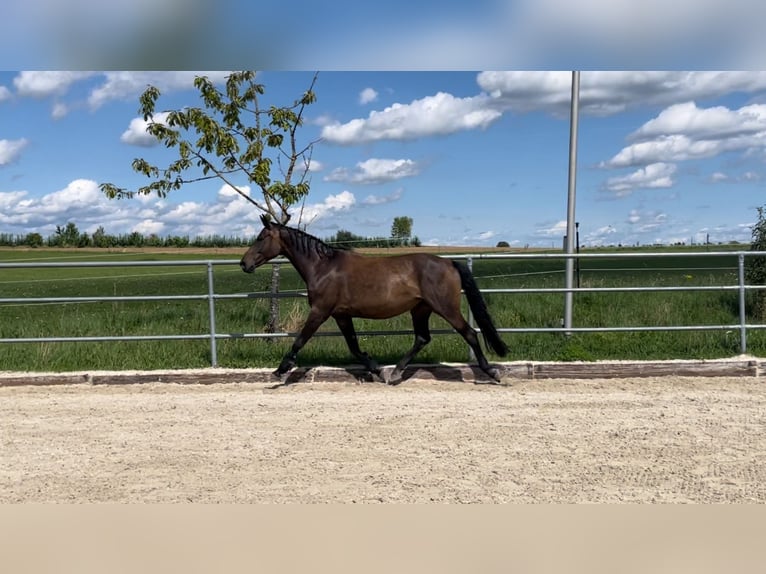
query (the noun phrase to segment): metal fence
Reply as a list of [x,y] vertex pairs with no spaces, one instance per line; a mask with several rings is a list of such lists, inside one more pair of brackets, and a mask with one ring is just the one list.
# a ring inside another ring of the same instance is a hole
[[[548,288],[507,288],[481,289],[484,294],[495,293],[513,294],[534,293],[564,294],[569,293],[712,291],[736,291],[738,296],[739,322],[735,324],[608,327],[520,327],[497,326],[500,333],[557,333],[668,331],[734,330],[740,333],[740,348],[742,355],[747,352],[747,331],[766,328],[764,324],[748,324],[746,320],[746,291],[751,290],[766,289],[765,285],[746,285],[745,280],[745,257],[766,257],[766,252],[754,251],[730,251],[714,252],[695,252],[614,252],[569,254],[559,253],[487,254],[444,256],[453,259],[464,259],[471,269],[475,260],[490,259],[530,260],[575,258],[580,261],[599,258],[624,259],[718,257],[737,258],[737,282],[731,285],[699,286],[648,286]],[[270,293],[245,293],[227,294],[215,293],[214,266],[238,266],[239,260],[191,260],[187,261],[57,262],[12,262],[0,263],[0,270],[10,268],[32,268],[40,270],[60,268],[176,266],[205,268],[207,273],[207,292],[191,295],[53,297],[0,297],[0,304],[75,303],[137,301],[207,300],[209,313],[209,331],[203,334],[148,335],[12,338],[0,338],[0,343],[96,342],[156,340],[209,340],[212,366],[217,366],[217,340],[225,339],[294,337],[295,333],[218,333],[216,327],[216,301],[225,299],[270,298],[276,296]],[[359,335],[373,336],[410,334],[411,331],[380,330],[376,331],[359,331]],[[278,292],[277,297],[306,297],[306,291]],[[318,332],[317,336],[340,336],[340,332]],[[450,333],[448,330],[433,330],[433,334]],[[287,264],[286,260],[276,259],[274,264]],[[469,320],[474,327],[473,319],[469,314]]]

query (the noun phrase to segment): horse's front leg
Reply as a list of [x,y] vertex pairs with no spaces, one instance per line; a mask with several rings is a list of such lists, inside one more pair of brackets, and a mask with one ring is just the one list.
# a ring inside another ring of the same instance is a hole
[[365,352],[360,349],[357,336],[353,325],[353,321],[350,317],[343,315],[336,315],[334,318],[345,339],[350,351],[362,364],[368,372],[382,379],[381,370],[376,361]]
[[300,350],[308,341],[329,316],[329,314],[316,308],[312,308],[304,325],[294,342],[289,352],[285,355],[277,369],[272,373],[279,378],[295,366],[297,355]]

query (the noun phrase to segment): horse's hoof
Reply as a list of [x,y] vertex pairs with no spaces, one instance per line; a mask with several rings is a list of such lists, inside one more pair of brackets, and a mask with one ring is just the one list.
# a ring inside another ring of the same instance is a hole
[[498,369],[493,368],[486,371],[489,376],[496,382],[501,384],[502,380],[501,371]]
[[384,376],[384,382],[389,385],[395,386],[402,382],[402,373],[398,372],[392,372],[386,379]]

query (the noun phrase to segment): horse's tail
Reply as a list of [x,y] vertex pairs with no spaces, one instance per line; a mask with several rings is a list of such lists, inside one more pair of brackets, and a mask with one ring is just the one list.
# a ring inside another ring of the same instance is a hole
[[498,355],[502,357],[506,356],[508,348],[501,338],[495,327],[480,291],[471,272],[466,265],[456,261],[452,262],[460,276],[462,287],[466,295],[471,310],[485,340],[485,344],[493,350]]

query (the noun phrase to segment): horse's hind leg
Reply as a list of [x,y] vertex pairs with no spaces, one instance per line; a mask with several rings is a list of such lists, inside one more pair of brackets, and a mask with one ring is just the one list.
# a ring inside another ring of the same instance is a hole
[[442,312],[438,310],[437,311],[465,340],[473,352],[479,366],[487,375],[497,382],[501,381],[500,371],[489,364],[483,352],[478,339],[477,332],[470,326],[461,313],[459,307]]
[[352,319],[347,316],[333,316],[345,339],[351,353],[360,361],[367,371],[379,377],[381,376],[379,367],[375,360],[371,358],[368,354],[360,349],[357,336],[354,328]]
[[431,338],[428,322],[432,311],[431,307],[425,303],[421,302],[411,310],[411,313],[415,335],[414,345],[410,350],[397,364],[391,373],[387,381],[390,384],[398,384],[402,379],[403,372],[406,367],[421,349],[430,342]]

